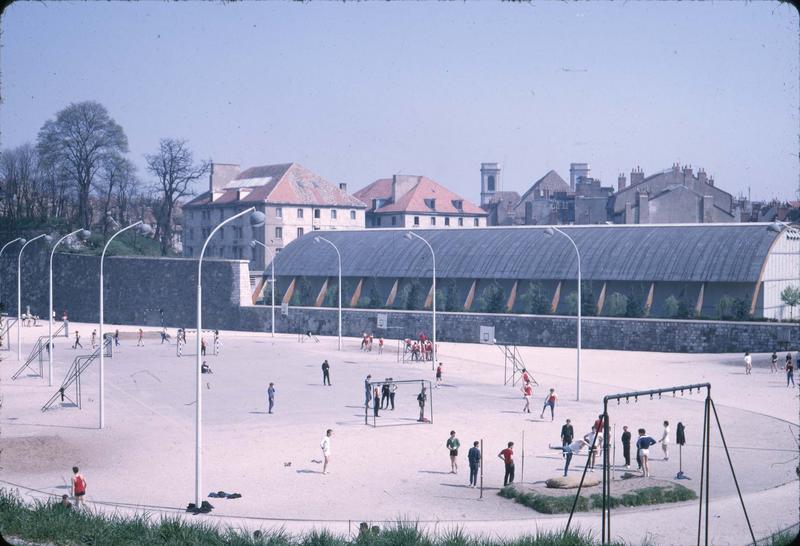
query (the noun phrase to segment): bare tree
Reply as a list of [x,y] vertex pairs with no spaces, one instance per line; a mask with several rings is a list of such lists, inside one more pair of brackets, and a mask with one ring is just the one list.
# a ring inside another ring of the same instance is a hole
[[172,246],[173,222],[173,216],[176,205],[181,198],[190,195],[192,191],[191,184],[206,174],[209,169],[209,162],[205,161],[194,163],[193,155],[185,140],[165,138],[160,140],[158,153],[146,156],[148,171],[157,178],[156,187],[159,193],[160,203],[156,213],[158,222],[156,234],[160,239],[162,255],[166,255]]
[[[119,202],[113,201],[119,194],[120,187],[129,185],[130,179],[134,177],[135,167],[130,160],[118,154],[111,154],[103,159],[102,166],[96,186],[96,189],[102,211],[102,218],[106,218],[115,206],[119,209]],[[107,232],[108,224],[103,221],[103,236],[105,237]],[[120,210],[119,221],[124,223],[125,219]]]
[[110,156],[128,152],[128,141],[123,129],[111,118],[103,104],[92,101],[71,104],[56,114],[55,120],[48,120],[40,129],[37,140],[37,147],[44,165],[57,170],[75,185],[77,196],[77,219],[80,225],[87,226],[92,222],[89,198],[93,183],[103,165],[104,160]]

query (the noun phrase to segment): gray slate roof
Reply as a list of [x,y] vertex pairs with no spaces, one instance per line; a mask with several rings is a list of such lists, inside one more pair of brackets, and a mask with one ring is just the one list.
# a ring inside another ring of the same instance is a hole
[[[768,230],[765,224],[663,225],[559,227],[574,238],[581,253],[583,279],[588,280],[707,282],[756,282],[771,245],[777,234]],[[566,280],[577,278],[576,255],[568,239],[557,233],[549,238],[541,227],[525,227],[417,230],[413,232],[427,239],[436,253],[437,278]],[[314,237],[320,235],[337,244],[342,256],[343,277],[425,277],[431,275],[431,256],[427,246],[419,239],[406,240],[403,229],[372,229],[356,231],[315,231],[295,240],[278,254],[275,262],[276,276],[335,276],[337,272],[336,251],[323,241],[315,244]]]

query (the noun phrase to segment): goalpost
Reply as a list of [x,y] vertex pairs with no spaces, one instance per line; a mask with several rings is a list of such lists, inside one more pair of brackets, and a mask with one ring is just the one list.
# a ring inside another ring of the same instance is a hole
[[[615,400],[619,403],[622,399],[638,401],[639,397],[646,399],[647,395],[652,401],[655,394],[660,400],[662,394],[672,394],[697,391],[705,390],[701,459],[697,537],[697,546],[701,545],[701,536],[704,528],[704,545],[709,546],[709,505],[710,457],[711,413],[713,413],[731,472],[736,489],[753,543],[757,543],[744,502],[715,405],[710,395],[711,383],[700,383],[641,391],[637,391],[607,395],[603,399],[602,425],[603,429],[602,481],[601,544],[611,543],[611,467],[608,454],[609,444],[609,425],[608,402]],[[592,456],[588,456],[565,529],[565,536],[568,532]],[[590,448],[590,453],[596,447],[597,435],[595,433]]]
[[[372,396],[371,405],[365,404],[365,425],[374,427],[383,426],[395,426],[433,423],[433,392],[431,380],[415,379],[417,380],[395,380],[373,381],[368,383]],[[380,405],[383,392],[382,385],[389,385],[390,398],[385,409],[379,410],[379,416],[375,417],[374,404]],[[392,392],[396,411],[389,410],[391,406]],[[374,397],[374,390],[377,386],[379,398]],[[420,403],[420,395],[424,395],[424,400]]]

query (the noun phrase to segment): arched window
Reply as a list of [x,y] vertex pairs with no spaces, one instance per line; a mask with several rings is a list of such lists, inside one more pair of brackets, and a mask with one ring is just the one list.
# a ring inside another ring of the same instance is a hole
[[493,192],[495,191],[495,179],[494,175],[489,175],[488,178],[488,185],[487,187],[488,191]]

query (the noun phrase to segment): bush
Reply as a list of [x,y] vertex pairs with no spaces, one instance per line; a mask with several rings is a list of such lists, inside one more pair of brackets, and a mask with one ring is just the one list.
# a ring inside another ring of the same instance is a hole
[[529,282],[526,292],[520,297],[523,305],[523,312],[536,315],[548,314],[551,309],[551,304],[545,293],[541,283],[535,282]]
[[629,301],[628,297],[618,292],[612,292],[607,299],[605,305],[605,315],[615,317],[627,316]]
[[481,295],[478,299],[478,306],[481,311],[488,313],[500,313],[506,311],[506,303],[505,292],[502,286],[498,282],[493,282],[484,288]]
[[747,303],[744,299],[732,297],[728,295],[724,295],[718,302],[716,307],[717,317],[722,320],[747,320],[749,316],[749,307]]

